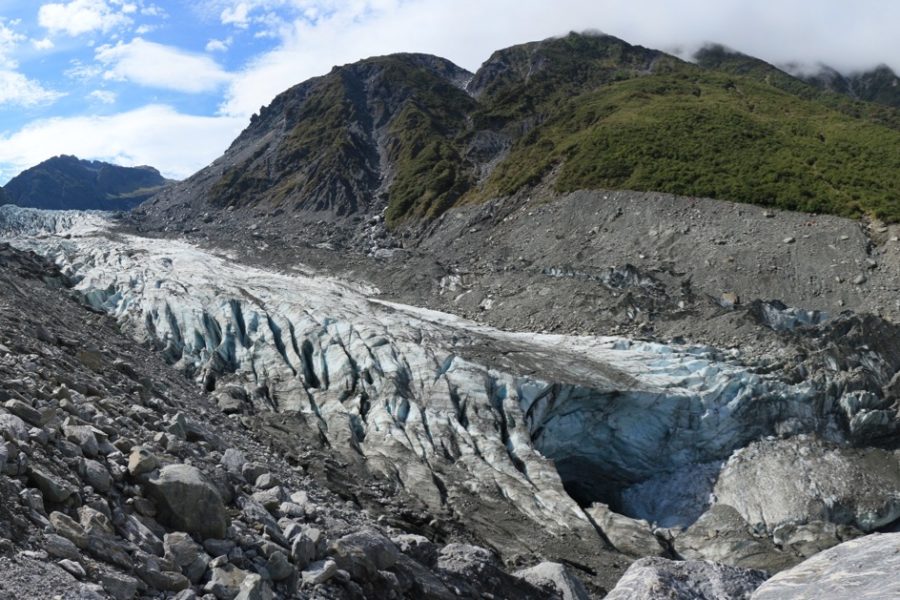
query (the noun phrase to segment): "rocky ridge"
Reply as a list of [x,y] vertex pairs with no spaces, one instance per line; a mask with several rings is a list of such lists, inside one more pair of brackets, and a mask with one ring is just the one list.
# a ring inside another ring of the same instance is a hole
[[99,161],[82,160],[73,156],[61,155],[49,159],[24,171],[9,181],[4,187],[4,196],[0,196],[0,204],[10,203],[18,206],[54,210],[130,210],[160,191],[171,182],[163,177],[156,169],[148,166],[124,167]]

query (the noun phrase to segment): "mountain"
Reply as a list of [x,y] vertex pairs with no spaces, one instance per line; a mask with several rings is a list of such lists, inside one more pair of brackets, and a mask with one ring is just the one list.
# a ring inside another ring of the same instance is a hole
[[256,216],[289,213],[299,222],[346,222],[345,216],[382,214],[392,230],[438,217],[450,207],[514,195],[544,182],[558,194],[581,189],[629,189],[708,197],[797,210],[854,216],[868,214],[890,221],[900,219],[900,203],[895,192],[900,186],[900,117],[894,108],[859,102],[823,90],[759,60],[712,47],[694,64],[605,35],[572,34],[497,51],[473,75],[437,57],[407,54],[373,58],[340,67],[288,90],[261,111],[221,158],[180,185],[161,193],[139,213],[156,225],[197,222],[223,211],[255,211]]
[[847,74],[843,74],[828,66],[824,66],[815,74],[801,76],[804,80],[817,87],[847,96],[858,100],[876,103],[894,107],[900,107],[900,79],[894,71],[886,65],[880,65],[871,70]]
[[124,167],[98,161],[81,160],[73,156],[61,155],[47,160],[23,172],[8,182],[4,189],[6,197],[1,203],[9,203],[24,207],[60,210],[64,209],[129,210],[159,191],[170,182],[155,169],[147,166]]

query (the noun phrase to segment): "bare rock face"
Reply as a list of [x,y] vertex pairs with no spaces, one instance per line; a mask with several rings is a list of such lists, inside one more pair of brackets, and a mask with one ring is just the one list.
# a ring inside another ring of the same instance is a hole
[[596,503],[585,511],[594,521],[615,548],[625,554],[638,557],[663,555],[665,549],[653,533],[652,527],[647,521],[630,518],[612,511],[606,504]]
[[800,559],[791,554],[785,553],[776,547],[772,540],[751,530],[750,526],[733,507],[723,504],[717,504],[709,510],[689,528],[675,538],[674,547],[679,556],[691,560],[707,560],[744,568],[760,569],[773,572],[795,565]]
[[751,596],[752,600],[782,600],[787,598],[799,600],[825,599],[834,600],[860,600],[896,598],[900,597],[900,533],[870,535],[846,542],[817,554],[792,569],[781,572],[764,583]]
[[157,502],[161,511],[161,517],[169,522],[174,528],[191,533],[195,533],[205,538],[224,538],[227,525],[227,516],[223,501],[216,489],[205,477],[199,469],[186,465],[170,465],[161,469],[159,476],[147,482],[148,492]]
[[758,441],[735,453],[723,468],[715,488],[718,503],[732,506],[753,526],[759,525],[770,531],[783,524],[801,524],[816,520],[854,526],[866,533],[900,518],[900,464],[896,455],[880,449],[854,449],[835,446],[808,436],[798,436],[790,439]]
[[530,568],[516,572],[515,575],[538,587],[550,587],[554,589],[561,595],[563,600],[589,600],[590,596],[579,579],[573,575],[565,565],[559,563],[543,562]]
[[767,574],[762,571],[727,566],[705,561],[693,561],[677,562],[662,558],[651,557],[642,559],[632,564],[612,591],[606,596],[606,600],[731,600],[748,600],[755,589],[767,578]]

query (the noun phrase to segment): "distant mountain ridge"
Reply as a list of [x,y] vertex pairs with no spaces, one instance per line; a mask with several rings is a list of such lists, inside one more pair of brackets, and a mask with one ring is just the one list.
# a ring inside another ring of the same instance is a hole
[[24,207],[57,210],[65,209],[90,210],[130,210],[171,183],[154,168],[148,166],[124,167],[99,161],[83,160],[73,156],[61,155],[47,160],[24,171],[8,182],[4,188],[5,198],[0,195],[0,203],[9,203]]
[[521,193],[543,182],[559,193],[583,189],[631,189],[739,201],[796,210],[900,219],[900,111],[893,106],[855,100],[793,76],[763,61],[711,46],[693,63],[609,36],[574,34],[496,51],[474,75],[441,58],[412,53],[375,57],[342,67],[288,89],[260,112],[222,157],[187,180],[164,191],[140,208],[137,216],[154,225],[187,226],[217,214],[252,212],[257,218],[287,214],[301,221],[345,222],[352,217],[383,214],[391,229],[437,218],[452,206]]

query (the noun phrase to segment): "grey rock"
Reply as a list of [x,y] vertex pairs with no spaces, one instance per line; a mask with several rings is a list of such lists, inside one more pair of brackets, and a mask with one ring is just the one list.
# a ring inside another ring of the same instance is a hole
[[489,593],[499,596],[521,599],[532,598],[547,598],[546,592],[521,578],[516,577],[505,572],[496,556],[490,550],[466,544],[452,543],[443,547],[439,553],[437,567],[442,574],[442,578],[449,587],[459,589],[462,593],[477,597]]
[[216,566],[211,569],[211,574],[209,582],[204,586],[204,590],[213,594],[219,600],[234,600],[241,591],[241,586],[248,573],[232,564],[226,563],[220,566]]
[[43,425],[40,413],[31,406],[17,399],[10,399],[4,403],[4,407],[13,414],[34,426],[39,426]]
[[249,482],[255,482],[262,475],[269,472],[268,467],[259,463],[251,462],[247,462],[241,468],[241,473],[245,480]]
[[276,486],[280,486],[281,482],[276,476],[270,473],[264,473],[258,477],[255,482],[255,487],[260,490],[267,490]]
[[281,581],[290,577],[294,572],[294,568],[289,561],[287,556],[281,551],[275,551],[269,556],[266,567],[273,581]]
[[0,416],[0,433],[2,433],[3,438],[9,441],[25,442],[29,440],[29,427],[21,418],[12,414],[2,413]]
[[110,518],[104,513],[88,505],[79,507],[78,511],[80,523],[89,536],[94,535],[107,536],[111,536],[115,534],[115,528]]
[[273,600],[273,594],[269,584],[258,574],[252,573],[247,575],[241,584],[238,594],[234,600]]
[[52,557],[64,559],[68,559],[74,561],[80,561],[81,555],[77,546],[70,540],[62,536],[55,534],[46,534],[44,540],[44,548],[48,553]]
[[69,559],[61,559],[57,564],[78,579],[84,579],[87,574],[84,568],[79,563]]
[[129,546],[121,539],[108,535],[96,535],[88,535],[85,551],[92,556],[105,562],[115,565],[124,569],[128,569],[134,566],[135,561],[129,552]]
[[77,493],[77,489],[73,485],[41,468],[36,466],[29,467],[29,479],[33,485],[39,489],[43,495],[45,500],[57,504],[62,503],[69,499],[72,495]]
[[229,448],[224,453],[220,462],[226,469],[230,473],[236,475],[240,475],[243,467],[247,461],[244,453],[234,448]]
[[656,537],[649,523],[643,520],[633,519],[614,512],[606,504],[594,503],[586,511],[617,550],[634,557],[659,556],[663,554],[665,550]]
[[[277,509],[285,498],[286,497],[282,488],[276,485],[276,486],[253,493],[252,495],[252,499],[264,507],[269,511],[273,511]],[[264,474],[258,479],[263,479],[268,476]]]
[[751,594],[768,576],[765,572],[723,565],[705,561],[691,561],[679,562],[657,557],[647,557],[633,563],[618,582],[613,590],[606,596],[607,600],[748,600]]
[[147,493],[156,500],[161,519],[175,529],[199,535],[205,538],[224,538],[227,525],[227,516],[224,504],[217,490],[205,477],[198,468],[187,465],[169,465],[162,469],[157,477],[150,479],[147,484]]
[[139,580],[124,574],[108,572],[101,575],[100,579],[103,589],[116,600],[131,600],[137,595],[140,585]]
[[91,459],[84,460],[83,480],[96,491],[102,493],[106,493],[111,489],[112,483],[111,475],[105,466],[99,462]]
[[293,538],[291,546],[291,560],[296,564],[298,568],[303,569],[309,564],[317,558],[316,545],[314,541],[305,533],[300,533]]
[[166,592],[178,592],[190,588],[190,582],[183,574],[172,571],[164,571],[152,568],[142,567],[137,570],[139,576],[149,587]]
[[877,600],[900,597],[900,533],[870,535],[846,542],[817,554],[789,570],[783,571],[762,584],[751,596],[752,600],[781,600],[789,598],[793,600]]
[[147,449],[143,447],[137,447],[132,449],[128,461],[128,471],[131,475],[136,477],[154,470],[159,467],[159,463],[158,458]]
[[768,537],[755,534],[741,515],[733,507],[722,504],[716,504],[705,513],[686,531],[676,536],[674,543],[675,550],[683,558],[693,560],[707,560],[744,568],[757,569],[773,572],[787,568],[797,563],[800,559],[792,554],[781,552]]
[[211,556],[216,557],[226,555],[235,547],[235,543],[230,540],[209,538],[209,539],[204,540],[203,544],[204,548]]
[[166,556],[181,568],[182,573],[194,584],[198,583],[206,573],[211,558],[198,543],[193,540],[188,534],[180,532],[166,534],[163,541]]
[[326,559],[310,563],[301,573],[302,580],[305,585],[316,585],[324,583],[333,577],[339,569],[337,563],[331,559]]
[[86,457],[93,458],[98,456],[100,448],[99,443],[93,429],[90,426],[70,424],[68,419],[67,423],[62,426],[67,440],[79,446],[82,452]]
[[840,543],[864,535],[861,531],[851,526],[841,525],[820,521],[815,521],[805,524],[787,524],[776,527],[773,533],[773,541],[781,548],[799,557],[806,558]]
[[82,526],[67,515],[57,511],[53,511],[48,518],[51,524],[57,533],[74,543],[77,547],[83,549],[87,547],[87,535]]
[[397,536],[392,537],[391,541],[395,543],[400,551],[426,566],[432,566],[436,564],[438,553],[438,545],[432,542],[424,536],[412,534],[402,534]]
[[[378,571],[389,569],[395,564],[400,553],[396,546],[390,540],[380,533],[372,529],[368,529],[341,537],[330,544],[328,548],[328,553],[335,561],[340,569],[348,571],[355,580],[363,580],[375,576]],[[301,535],[296,539],[300,539],[307,536]]]
[[159,556],[163,554],[163,543],[152,529],[158,529],[160,526],[147,517],[140,518],[134,514],[126,516],[124,522],[120,526],[121,532],[123,536],[147,553]]
[[893,453],[878,449],[859,449],[838,447],[809,436],[796,436],[788,439],[760,441],[734,453],[723,468],[715,488],[718,502],[732,506],[753,526],[759,525],[771,531],[780,524],[824,521],[854,526],[866,532],[900,519],[900,460]]
[[549,587],[557,591],[561,596],[563,600],[590,600],[590,596],[581,581],[571,573],[567,567],[559,563],[549,562],[542,562],[530,568],[515,572],[514,575],[521,578],[538,587]]

